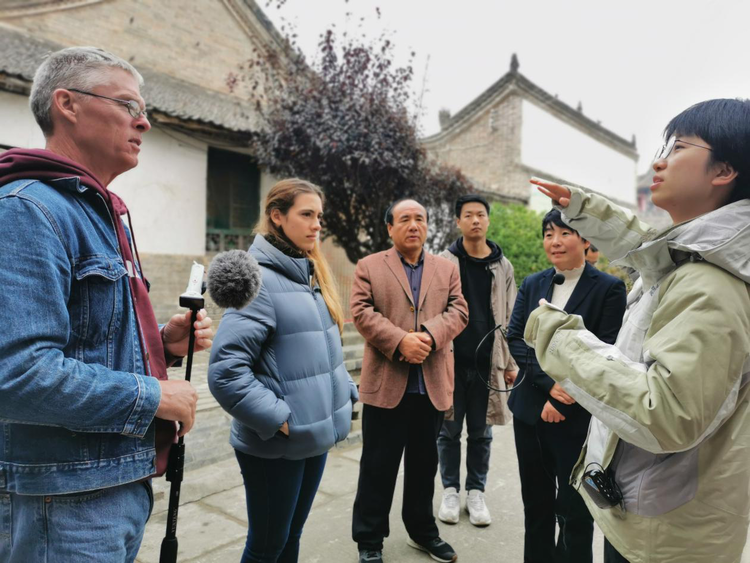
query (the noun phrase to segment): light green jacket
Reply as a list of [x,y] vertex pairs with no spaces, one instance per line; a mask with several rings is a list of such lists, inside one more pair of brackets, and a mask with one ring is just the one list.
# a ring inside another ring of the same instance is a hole
[[593,462],[613,471],[624,498],[624,508],[599,509],[583,489],[579,489],[598,525],[615,548],[632,563],[738,563],[745,545],[750,507],[750,323],[750,201],[735,203],[658,233],[604,198],[571,187],[571,204],[563,210],[563,220],[618,263],[636,269],[640,275],[628,298],[628,307],[615,345],[605,344],[584,328],[582,319],[547,306],[538,308],[530,317],[524,334],[528,344],[534,347],[541,367],[593,416],[586,444],[570,481],[578,487],[584,470]]

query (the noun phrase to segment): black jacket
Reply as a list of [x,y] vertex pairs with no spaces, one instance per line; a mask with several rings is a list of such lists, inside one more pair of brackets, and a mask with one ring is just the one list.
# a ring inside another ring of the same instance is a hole
[[[454,352],[456,365],[471,369],[475,368],[475,352],[480,342],[496,326],[492,308],[492,289],[494,277],[489,268],[491,264],[501,261],[503,257],[502,249],[495,243],[489,240],[486,241],[491,250],[490,254],[483,258],[472,257],[465,251],[462,236],[450,246],[449,251],[458,258],[463,294],[469,308],[469,321],[467,327],[454,340]],[[489,372],[494,335],[490,334],[485,340],[477,358],[479,366],[483,373]]]
[[[515,417],[532,426],[539,421],[544,404],[548,401],[567,419],[562,423],[574,426],[586,433],[590,416],[579,404],[565,405],[548,396],[555,381],[540,369],[533,350],[529,350],[522,339],[526,323],[532,311],[536,309],[541,298],[551,299],[549,289],[555,270],[551,268],[529,276],[523,281],[516,299],[508,332],[510,351],[519,366],[518,382],[523,375],[524,379],[519,387],[510,394],[508,404]],[[621,280],[586,264],[577,285],[564,308],[566,312],[581,316],[587,329],[604,342],[613,344],[620,329],[626,306],[626,288]]]

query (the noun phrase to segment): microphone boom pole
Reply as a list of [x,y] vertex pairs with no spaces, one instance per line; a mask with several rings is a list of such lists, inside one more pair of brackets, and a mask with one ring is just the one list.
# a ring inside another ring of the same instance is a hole
[[[165,537],[162,542],[159,563],[176,563],[177,559],[178,545],[176,534],[180,495],[184,472],[185,452],[184,437],[180,436],[177,443],[172,444],[170,451],[165,478],[171,483],[167,521]],[[190,324],[187,360],[185,380],[190,382],[195,344],[195,331],[194,326],[197,319],[198,312],[203,308],[205,303],[202,294],[205,290],[203,279],[204,266],[194,263],[187,291],[179,298],[180,307],[190,308]]]

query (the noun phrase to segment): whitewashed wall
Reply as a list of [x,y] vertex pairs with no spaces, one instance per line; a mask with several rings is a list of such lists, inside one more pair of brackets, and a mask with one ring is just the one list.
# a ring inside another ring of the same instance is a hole
[[26,148],[44,148],[44,138],[31,113],[26,96],[0,91],[0,144],[10,146]]
[[[636,204],[636,164],[635,160],[609,147],[561,120],[528,100],[522,100],[522,121],[521,162],[526,165],[576,184],[595,190],[604,195],[626,203]],[[534,203],[540,203],[532,193],[531,207],[535,207]]]
[[144,253],[165,254],[202,255],[205,251],[207,162],[207,145],[193,139],[180,141],[155,128],[144,135],[138,167],[118,177],[109,187],[123,198],[131,211],[139,251]]
[[[132,215],[139,251],[144,253],[198,255],[205,252],[207,146],[193,139],[179,141],[155,128],[144,136],[138,167],[120,176],[109,187],[125,200]],[[0,144],[24,148],[44,148],[44,138],[31,113],[26,96],[0,92]]]

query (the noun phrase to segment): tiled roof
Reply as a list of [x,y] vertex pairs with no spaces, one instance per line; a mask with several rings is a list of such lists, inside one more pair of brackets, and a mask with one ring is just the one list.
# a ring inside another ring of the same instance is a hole
[[[147,102],[147,108],[184,121],[196,121],[215,126],[225,130],[236,132],[250,132],[257,129],[257,118],[249,103],[230,95],[206,89],[194,84],[145,68],[138,68],[145,82],[141,93]],[[49,41],[37,38],[10,27],[1,26],[0,31],[0,73],[26,82],[30,85],[37,67],[48,53],[60,50],[62,46]]]
[[451,132],[482,110],[491,101],[501,96],[513,87],[518,89],[535,99],[543,105],[552,108],[586,130],[603,137],[623,150],[636,155],[636,148],[635,139],[629,141],[606,128],[599,123],[587,117],[580,111],[566,104],[536,85],[524,76],[518,72],[518,65],[514,55],[510,70],[476,98],[450,118],[439,133],[422,139],[426,143],[433,142],[449,136]]

